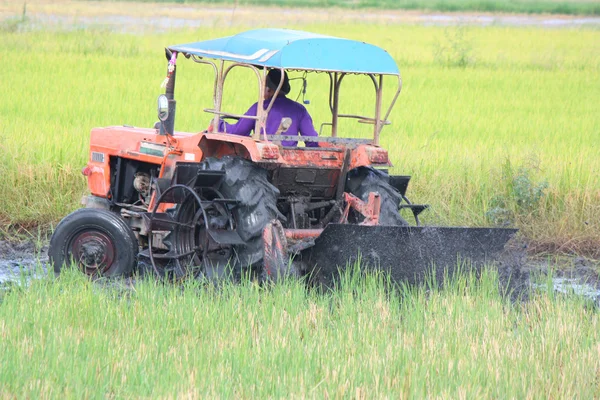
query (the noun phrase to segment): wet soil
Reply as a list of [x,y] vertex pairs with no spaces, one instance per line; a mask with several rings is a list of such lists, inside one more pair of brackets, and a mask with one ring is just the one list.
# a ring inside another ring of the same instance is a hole
[[[499,274],[501,290],[515,300],[526,300],[532,288],[545,290],[550,283],[558,293],[574,293],[585,297],[600,306],[600,261],[577,256],[555,256],[538,257],[527,256],[522,243],[517,244],[511,243],[499,257],[496,266]],[[28,280],[47,273],[48,263],[47,246],[41,246],[32,241],[20,241],[0,240],[0,286],[13,281],[19,281],[24,275]],[[140,263],[140,270],[149,270],[148,266]]]
[[18,241],[0,240],[0,284],[7,281],[20,279],[21,274],[32,275],[41,270],[44,274],[48,263],[47,246],[40,248],[32,241]]
[[582,295],[600,307],[600,260],[595,260],[575,255],[547,255],[527,256],[525,251],[521,249],[507,248],[500,257],[497,266],[501,289],[514,300],[527,300],[533,289],[545,290],[550,286],[558,293]]

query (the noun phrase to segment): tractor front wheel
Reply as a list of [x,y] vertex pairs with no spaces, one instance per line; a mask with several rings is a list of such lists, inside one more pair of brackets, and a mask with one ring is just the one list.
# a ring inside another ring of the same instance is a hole
[[73,265],[89,276],[98,277],[113,277],[129,275],[133,270],[137,262],[138,244],[136,237],[128,225],[118,214],[102,209],[84,208],[75,211],[63,219],[57,226],[51,238],[48,252],[50,261],[57,275],[65,265]]

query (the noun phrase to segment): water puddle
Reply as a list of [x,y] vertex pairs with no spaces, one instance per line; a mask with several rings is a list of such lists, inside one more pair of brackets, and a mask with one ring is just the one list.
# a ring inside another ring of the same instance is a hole
[[577,279],[561,278],[553,278],[553,286],[555,291],[561,293],[568,294],[572,293],[595,301],[600,306],[600,291],[596,288],[589,284],[583,283],[579,283]]
[[37,252],[35,245],[30,242],[18,242],[0,241],[0,285],[7,282],[17,282],[38,277],[47,273],[47,268],[48,260],[46,247]]
[[[582,297],[593,302],[600,307],[600,289],[596,286],[590,283],[586,283],[576,278],[571,278],[557,277],[552,279],[552,285],[554,292],[566,295],[574,295]],[[544,291],[547,289],[547,285],[535,283],[531,285],[533,289]]]

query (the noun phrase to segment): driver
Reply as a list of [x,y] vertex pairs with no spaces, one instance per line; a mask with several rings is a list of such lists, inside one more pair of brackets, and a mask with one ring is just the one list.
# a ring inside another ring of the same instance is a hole
[[[266,123],[266,131],[268,135],[272,135],[276,133],[280,125],[282,118],[287,117],[291,118],[291,124],[287,131],[283,132],[284,135],[319,136],[313,125],[312,119],[308,112],[304,106],[286,97],[291,90],[287,73],[284,70],[284,80],[278,96],[274,101],[273,105],[268,115]],[[246,118],[241,118],[236,124],[229,124],[221,120],[217,131],[226,133],[244,136],[248,136],[254,130],[255,124],[255,120]],[[263,109],[267,108],[281,80],[281,71],[278,69],[271,69],[267,75],[263,105]],[[256,116],[258,103],[254,103],[244,115],[251,116]],[[282,141],[282,146],[296,146],[298,141]],[[305,142],[306,147],[318,147],[318,142]],[[212,122],[208,129],[211,133],[213,130]]]

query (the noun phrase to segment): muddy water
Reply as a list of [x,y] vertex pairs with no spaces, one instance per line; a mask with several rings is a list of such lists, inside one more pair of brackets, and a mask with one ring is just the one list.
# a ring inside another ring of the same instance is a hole
[[600,307],[600,261],[587,259],[582,257],[571,256],[555,259],[526,258],[523,263],[516,264],[512,263],[498,265],[501,286],[509,291],[513,291],[511,297],[527,296],[531,289],[546,291],[549,285],[557,293],[578,295],[590,300]]
[[[552,285],[555,291],[559,293],[573,293],[589,299],[600,306],[600,262],[586,259],[581,257],[569,257],[558,260],[526,258],[523,253],[508,250],[503,256],[497,266],[502,287],[509,292],[514,299],[522,298],[527,295],[530,289],[546,290],[548,284]],[[37,250],[35,244],[31,242],[18,242],[0,241],[0,287],[10,281],[26,280],[42,276],[47,273],[48,262],[47,247]],[[551,270],[553,277],[550,281],[547,277]]]
[[0,284],[9,281],[19,280],[24,275],[28,278],[40,273],[44,275],[47,271],[48,258],[47,255],[47,247],[37,250],[34,242],[26,241],[19,242],[0,240]]

